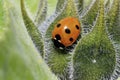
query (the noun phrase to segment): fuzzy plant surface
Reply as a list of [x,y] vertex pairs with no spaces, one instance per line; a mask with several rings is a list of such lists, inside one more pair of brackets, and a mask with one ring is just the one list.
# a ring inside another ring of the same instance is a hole
[[[30,0],[18,0],[20,1],[12,0],[0,0],[0,57],[0,80],[115,80],[119,80],[120,72],[120,0],[34,0],[36,1]],[[66,50],[61,50],[55,47],[51,39],[52,37],[52,31],[54,27],[58,22],[67,17],[74,17],[78,19],[81,25],[81,33],[79,37],[76,41],[71,47]]]
[[45,63],[41,56],[40,57],[39,53],[35,47],[32,40],[31,39],[28,35],[28,34],[23,21],[22,19],[20,7],[20,1],[12,0],[0,0],[0,80],[57,80],[57,78],[51,71]]

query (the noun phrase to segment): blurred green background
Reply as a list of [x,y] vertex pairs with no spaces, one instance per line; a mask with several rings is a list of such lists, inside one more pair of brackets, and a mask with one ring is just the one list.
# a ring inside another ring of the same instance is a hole
[[[28,35],[27,30],[26,30],[22,20],[20,10],[20,5],[19,7],[20,2],[18,0],[0,0],[0,55],[1,53],[0,60],[0,80],[25,80],[30,78],[36,80],[39,78],[43,80],[56,80],[56,77],[53,75],[51,73],[48,67],[41,58],[38,54],[39,54],[35,48],[29,36]],[[32,0],[25,0],[28,5],[27,4],[28,11],[33,12],[29,15],[33,15],[32,19],[33,18],[34,18],[37,8],[39,3],[36,3],[37,1],[39,2],[39,0],[34,1]],[[48,0],[48,18],[51,14],[52,15],[55,10],[55,5],[56,7],[57,0]],[[83,6],[85,7],[92,1],[90,0],[86,0],[86,5]],[[118,79],[119,80],[120,80],[120,78]],[[4,3],[2,2],[4,1]],[[29,8],[30,6],[30,10]],[[14,19],[13,17],[14,15]],[[47,74],[48,72],[48,76]],[[26,70],[28,71],[25,71]]]

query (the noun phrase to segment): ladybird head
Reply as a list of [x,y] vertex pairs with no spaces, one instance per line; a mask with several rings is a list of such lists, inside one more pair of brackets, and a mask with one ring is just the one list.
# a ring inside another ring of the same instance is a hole
[[56,47],[60,49],[64,49],[65,47],[61,42],[60,40],[61,38],[59,34],[56,34],[55,38],[53,39],[52,40],[55,46]]

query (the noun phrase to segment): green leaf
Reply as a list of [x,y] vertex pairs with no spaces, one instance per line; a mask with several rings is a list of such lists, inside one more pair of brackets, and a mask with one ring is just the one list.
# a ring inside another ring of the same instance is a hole
[[83,29],[83,33],[87,33],[90,32],[90,31],[94,24],[96,20],[97,14],[98,16],[99,6],[99,1],[101,0],[93,0],[90,5],[89,5],[87,10],[81,14],[82,16],[82,21],[81,19],[83,26],[84,24]]
[[57,5],[56,5],[58,0],[47,0],[48,4],[48,16],[47,14],[48,17],[52,15],[53,15],[53,14],[55,11]]
[[83,3],[83,8],[86,9],[90,4],[93,0],[84,0]]
[[56,12],[57,12],[61,11],[63,7],[66,0],[58,0],[57,3],[56,8]]
[[43,43],[42,36],[40,33],[40,32],[33,22],[29,17],[26,11],[24,4],[24,0],[21,0],[21,10],[23,19],[26,26],[28,32],[31,38],[39,51],[42,57],[44,57],[44,47]]
[[[30,16],[33,20],[35,18],[36,14],[39,9],[39,4],[42,3],[41,0],[34,0],[36,1],[30,0],[25,0],[25,1],[27,8],[28,11],[31,16]],[[46,0],[42,0],[44,1]]]
[[77,10],[75,9],[77,9],[74,3],[74,0],[68,0],[66,1],[65,1],[62,12],[60,11],[57,15],[56,13],[57,17],[55,16],[52,23],[47,25],[49,25],[49,29],[48,27],[45,37],[45,43],[46,59],[45,57],[46,61],[51,69],[59,78],[64,80],[67,79],[67,80],[69,79],[69,75],[68,68],[69,67],[68,62],[70,62],[71,58],[70,60],[71,54],[69,54],[69,52],[55,48],[55,47],[51,39],[52,35],[51,34],[54,27],[58,22],[59,21],[64,18],[72,16],[70,17],[74,17],[79,18],[78,15]]
[[35,22],[38,27],[46,18],[47,14],[47,1],[45,0],[40,0],[39,9],[38,8],[37,14],[35,18]]
[[99,9],[100,9],[99,15],[98,15],[96,23],[92,31],[87,35],[81,39],[75,49],[73,57],[73,63],[74,73],[73,71],[74,80],[81,80],[79,79],[86,80],[106,80],[110,79],[114,71],[116,62],[116,54],[114,48],[114,47],[111,41],[108,37],[104,23],[105,22],[104,17],[104,0],[100,0],[100,4],[98,5],[100,5]]
[[75,0],[75,2],[77,6],[77,8],[79,15],[82,13],[84,6],[84,0]]
[[119,64],[120,58],[120,0],[113,0],[113,1],[112,5],[107,14],[106,21],[106,26],[108,30],[109,36],[114,43],[115,49],[117,54],[116,55],[117,60],[116,58],[117,61],[116,66],[114,73],[113,78],[117,79],[119,75],[120,71],[119,66],[120,68],[120,62]]
[[[2,3],[3,5],[3,0],[0,0],[0,34],[2,34],[2,26],[4,26],[4,24],[3,24],[5,19],[3,18],[6,16],[3,15],[5,12],[3,9]],[[0,39],[1,39],[1,38],[0,37]]]
[[[3,80],[57,80],[57,78],[53,75],[48,67],[44,62],[40,56],[38,52],[34,46],[34,45],[31,40],[29,36],[28,35],[22,20],[19,7],[20,5],[14,2],[14,0],[10,1],[11,0],[0,0],[0,14],[1,12],[4,14],[0,15],[0,19],[2,18],[3,21],[0,21],[1,22],[0,27],[0,55],[0,79]],[[19,1],[18,1],[19,3],[21,2]],[[18,5],[15,5],[16,4]]]
[[105,11],[107,14],[110,8],[111,4],[110,2],[112,1],[108,0],[104,0],[106,1],[105,4]]
[[120,44],[120,0],[114,0],[111,8],[107,15],[106,21],[107,19],[106,24],[106,25],[108,29],[109,34],[112,36],[112,40],[113,40],[118,43]]

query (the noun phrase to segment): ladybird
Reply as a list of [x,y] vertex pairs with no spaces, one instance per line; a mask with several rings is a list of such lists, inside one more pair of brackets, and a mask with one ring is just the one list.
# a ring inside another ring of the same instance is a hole
[[52,38],[54,45],[58,48],[63,49],[72,45],[77,39],[80,34],[81,30],[80,31],[81,27],[80,23],[78,19],[73,17],[68,17],[66,18],[65,18],[61,20],[55,25],[53,30],[52,33]]

